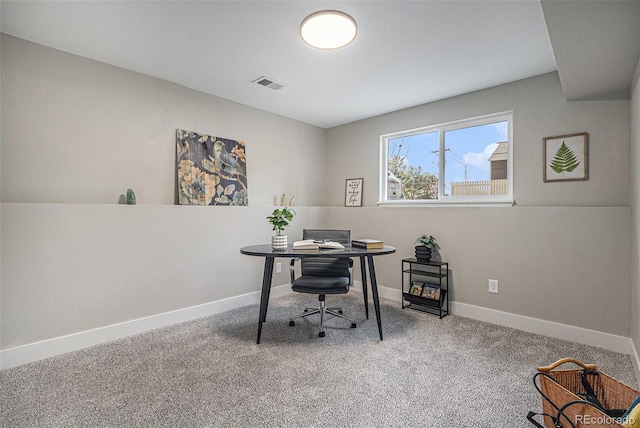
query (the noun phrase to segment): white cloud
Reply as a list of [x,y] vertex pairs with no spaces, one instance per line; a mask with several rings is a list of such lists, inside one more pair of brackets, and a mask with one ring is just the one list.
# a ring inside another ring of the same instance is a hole
[[487,145],[483,151],[479,153],[475,152],[466,153],[463,157],[464,161],[469,165],[473,166],[484,171],[488,172],[490,166],[488,160],[496,148],[498,143],[493,143],[488,145]]

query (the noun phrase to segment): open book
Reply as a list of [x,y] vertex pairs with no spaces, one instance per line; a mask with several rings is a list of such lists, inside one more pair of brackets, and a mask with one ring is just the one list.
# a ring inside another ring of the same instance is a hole
[[325,240],[320,240],[306,239],[308,240],[297,241],[293,243],[293,250],[299,250],[328,249],[344,249],[344,247],[341,243]]

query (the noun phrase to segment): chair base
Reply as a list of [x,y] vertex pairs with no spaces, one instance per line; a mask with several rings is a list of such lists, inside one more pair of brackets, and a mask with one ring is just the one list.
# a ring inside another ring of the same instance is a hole
[[324,333],[323,323],[325,315],[330,315],[338,317],[346,320],[351,321],[351,328],[357,328],[356,321],[343,315],[343,312],[341,308],[326,308],[325,302],[324,295],[320,295],[319,298],[320,304],[320,308],[305,308],[303,313],[294,317],[290,318],[289,326],[295,326],[295,321],[293,320],[316,314],[320,314],[320,326],[319,337],[325,337],[325,331]]

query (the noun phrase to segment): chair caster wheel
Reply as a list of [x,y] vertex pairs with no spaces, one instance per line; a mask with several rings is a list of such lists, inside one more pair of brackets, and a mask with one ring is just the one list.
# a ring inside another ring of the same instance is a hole
[[319,337],[325,337],[325,333],[326,332],[323,331],[319,332]]
[[289,325],[290,326],[295,326],[295,322],[292,320],[290,320]]
[[343,314],[343,310],[341,309],[339,310],[338,311],[339,314]]
[[351,326],[351,328],[356,328],[356,323],[352,323]]
[[309,311],[308,307],[307,309],[306,307],[303,312],[305,313]]

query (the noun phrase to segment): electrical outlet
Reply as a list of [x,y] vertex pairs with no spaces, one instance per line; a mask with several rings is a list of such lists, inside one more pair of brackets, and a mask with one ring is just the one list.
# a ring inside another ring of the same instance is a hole
[[282,265],[281,267],[281,262],[276,262],[275,267],[275,273],[281,273]]
[[488,281],[488,290],[491,294],[492,293],[498,294],[499,290],[498,280],[490,279]]

